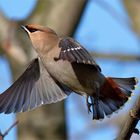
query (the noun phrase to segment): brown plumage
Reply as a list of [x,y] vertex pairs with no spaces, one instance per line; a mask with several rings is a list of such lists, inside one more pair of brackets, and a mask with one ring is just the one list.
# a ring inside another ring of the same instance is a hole
[[109,115],[120,108],[128,99],[131,95],[131,92],[136,84],[136,80],[134,77],[128,78],[107,78],[101,73],[101,69],[88,52],[85,48],[72,38],[68,37],[61,38],[50,28],[37,25],[29,25],[25,26],[22,26],[29,36],[34,48],[38,54],[38,58],[33,60],[25,71],[13,85],[0,95],[0,112],[8,114],[12,112],[22,112],[26,111],[31,110],[43,104],[47,104],[54,103],[61,100],[65,98],[72,92],[74,92],[80,95],[86,95],[88,111],[93,113],[93,119],[103,119],[107,115]]

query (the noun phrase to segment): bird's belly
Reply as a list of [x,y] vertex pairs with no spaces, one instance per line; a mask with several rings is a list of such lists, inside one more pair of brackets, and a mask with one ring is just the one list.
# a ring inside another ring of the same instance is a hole
[[[74,91],[80,94],[91,93],[93,92],[93,86],[91,86],[93,81],[91,78],[91,76],[87,76],[87,78],[84,73],[80,72],[80,68],[78,71],[78,69],[74,69],[74,68],[71,63],[67,61],[60,60],[56,62],[51,62],[47,63],[49,62],[46,63],[46,67],[50,74],[57,80],[61,83],[65,84],[68,87]],[[76,74],[79,73],[80,75]],[[82,78],[83,76],[83,80]]]

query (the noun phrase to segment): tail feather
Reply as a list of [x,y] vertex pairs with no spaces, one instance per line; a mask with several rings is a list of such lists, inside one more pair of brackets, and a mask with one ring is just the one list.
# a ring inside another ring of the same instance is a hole
[[100,115],[100,119],[103,119],[104,117],[104,112],[101,110],[103,109],[100,103],[98,105],[96,104],[93,105],[93,118],[99,118]]
[[93,114],[93,118],[98,118],[100,115],[100,119],[104,118],[104,112],[101,110],[103,109],[102,106],[99,102],[99,101],[95,99],[91,96],[90,97],[92,105]]
[[97,119],[103,119],[104,117],[109,115],[121,108],[127,101],[132,94],[132,90],[134,90],[137,83],[137,81],[135,77],[127,78],[115,78],[107,77],[103,85],[100,89],[100,94],[98,99],[95,98],[97,97],[91,98],[91,99],[93,103],[93,119],[99,120]]
[[137,80],[135,77],[130,77],[132,78],[112,78],[117,84],[118,82],[118,85],[122,88],[130,90],[134,90],[138,81]]
[[132,91],[128,89],[122,88],[120,86],[121,91],[126,94],[127,97],[131,97],[132,93]]
[[[118,104],[114,102],[114,101],[110,99],[107,99],[102,101],[112,110],[110,111],[115,111],[119,108]],[[107,115],[107,114],[106,113],[106,115]]]
[[120,78],[108,77],[111,78],[119,84],[128,85],[136,85],[138,81],[137,78],[133,77],[127,78]]
[[[103,110],[101,111],[105,113],[103,114],[106,115],[108,114],[108,115],[112,113],[112,109],[110,108],[108,104],[107,104],[101,100],[99,102],[101,105]],[[100,119],[100,115],[98,118]]]

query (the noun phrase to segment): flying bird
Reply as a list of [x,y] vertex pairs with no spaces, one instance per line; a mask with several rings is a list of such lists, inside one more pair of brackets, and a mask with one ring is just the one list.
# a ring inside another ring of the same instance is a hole
[[73,92],[82,96],[85,96],[87,105],[88,112],[91,112],[93,115],[93,119],[96,120],[102,119],[111,114],[117,110],[126,103],[132,94],[132,90],[134,90],[137,83],[136,77],[124,78],[120,78],[106,77],[102,74],[100,66],[98,65],[89,53],[82,45],[72,38],[68,37],[59,37],[56,32],[48,27],[44,27],[39,25],[27,25],[22,27],[28,34],[33,46],[39,56],[33,60],[28,66],[22,75],[5,91],[0,95],[0,113],[5,113],[5,114],[29,111],[42,105],[54,103],[62,100]]

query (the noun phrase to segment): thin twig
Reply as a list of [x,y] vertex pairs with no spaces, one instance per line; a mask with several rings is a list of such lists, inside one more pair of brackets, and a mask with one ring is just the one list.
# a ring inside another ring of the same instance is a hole
[[8,136],[8,134],[12,128],[16,126],[18,123],[18,121],[15,121],[3,134],[1,132],[0,136],[0,140],[4,140],[3,139],[7,134]]

